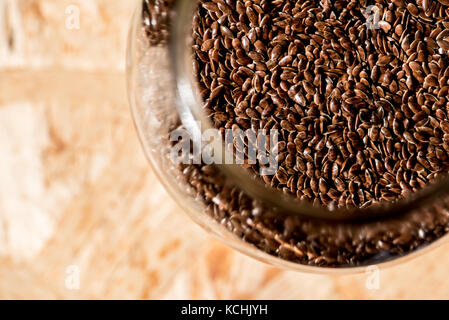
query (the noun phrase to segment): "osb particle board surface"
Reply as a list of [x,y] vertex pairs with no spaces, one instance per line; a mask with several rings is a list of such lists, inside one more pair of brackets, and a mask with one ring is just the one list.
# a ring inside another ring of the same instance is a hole
[[[417,259],[380,271],[378,290],[370,285],[370,274],[340,276],[307,274],[276,269],[242,255],[216,241],[189,220],[163,189],[143,156],[131,119],[126,98],[124,70],[125,32],[132,9],[131,1],[110,0],[74,1],[81,10],[81,28],[74,32],[64,28],[65,11],[70,1],[32,0],[0,0],[0,13],[6,8],[12,18],[9,24],[16,46],[10,46],[0,37],[0,248],[0,298],[80,298],[163,299],[192,298],[257,299],[436,298],[449,298],[449,281],[446,271],[449,265],[449,246],[445,245]],[[74,266],[79,273],[79,289],[70,282]]]
[[134,10],[137,0],[14,0],[0,0],[0,67],[15,67],[40,68],[57,67],[89,71],[106,70],[123,70],[126,39],[130,17]]

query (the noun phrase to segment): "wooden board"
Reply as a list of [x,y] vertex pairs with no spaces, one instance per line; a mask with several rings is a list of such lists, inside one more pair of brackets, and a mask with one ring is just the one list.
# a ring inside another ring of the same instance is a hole
[[[126,34],[133,5],[131,1],[111,0],[72,1],[58,0],[0,0],[0,12],[9,17],[7,37],[0,35],[0,298],[21,299],[27,298],[170,299],[184,298],[222,299],[292,299],[449,298],[449,279],[446,275],[449,264],[449,244],[411,261],[385,270],[343,276],[307,274],[276,269],[240,254],[218,242],[195,225],[167,195],[144,158],[131,120],[126,97],[124,70]],[[79,5],[81,26],[76,30],[66,29],[67,7],[72,4]],[[4,39],[9,37],[14,39],[13,45]]]

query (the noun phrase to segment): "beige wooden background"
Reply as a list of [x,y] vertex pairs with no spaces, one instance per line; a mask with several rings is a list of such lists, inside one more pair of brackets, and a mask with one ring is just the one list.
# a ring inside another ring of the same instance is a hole
[[[378,290],[369,274],[343,276],[306,274],[276,269],[241,255],[214,240],[187,218],[179,207],[167,196],[143,156],[130,117],[126,96],[124,70],[126,36],[134,1],[128,0],[0,0],[0,298],[125,298],[149,299],[180,298],[316,299],[381,298],[449,298],[449,244],[415,260],[381,271]],[[80,28],[73,19],[79,12]],[[79,289],[76,279],[79,274]]]

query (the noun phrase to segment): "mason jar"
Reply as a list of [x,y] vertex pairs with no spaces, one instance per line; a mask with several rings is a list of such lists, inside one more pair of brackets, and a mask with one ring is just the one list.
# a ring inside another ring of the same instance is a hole
[[[218,128],[208,113],[204,91],[213,89],[198,86],[198,63],[195,59],[193,29],[198,22],[198,7],[206,1],[180,0],[146,0],[139,3],[131,24],[128,49],[128,88],[132,114],[143,149],[159,179],[171,196],[197,224],[228,245],[254,258],[276,266],[299,271],[315,271],[353,272],[371,265],[387,265],[413,257],[442,243],[449,228],[448,183],[442,171],[432,175],[435,180],[418,186],[412,173],[409,177],[407,192],[393,201],[367,201],[361,206],[354,205],[364,196],[355,185],[358,178],[335,191],[339,178],[332,175],[334,165],[326,169],[314,167],[323,178],[308,178],[309,167],[315,165],[307,147],[296,161],[296,177],[284,177],[285,151],[291,144],[290,140],[275,139],[276,132],[253,127],[249,119],[246,126],[231,126]],[[239,149],[236,145],[236,136],[226,137],[225,130],[249,129],[262,131],[239,141],[244,150],[240,154],[244,158],[251,146],[264,149],[254,151],[256,164],[239,156]],[[265,1],[210,0],[210,7],[245,5],[262,7]],[[215,119],[226,119],[229,108],[238,108],[229,97],[224,97],[221,114],[214,114]],[[377,22],[381,30],[390,30],[388,19],[389,4]],[[365,181],[370,179],[370,170],[360,165],[358,173]],[[388,167],[377,159],[364,159],[375,167]],[[253,73],[258,70],[257,63],[247,62],[246,71]],[[386,168],[373,173],[384,179],[391,177]],[[299,179],[305,179],[308,189],[298,191]],[[259,18],[260,28],[270,31],[271,26]],[[223,59],[212,50],[207,59]],[[315,195],[315,201],[306,201],[311,189]],[[216,83],[214,95],[224,94]],[[282,125],[277,125],[278,134],[285,135]],[[252,90],[259,90],[261,85],[254,81]],[[388,200],[389,193],[379,192],[384,200]],[[204,46],[213,46],[215,40],[209,35],[210,44]],[[361,148],[360,157],[370,155]],[[222,9],[217,18],[223,16],[228,8]],[[398,161],[398,166],[407,166],[406,161]],[[255,46],[255,39],[246,39],[250,44]],[[346,160],[342,152],[339,164]],[[386,185],[384,180],[380,180],[381,188]],[[379,191],[373,186],[372,195]],[[399,9],[406,14],[407,7]],[[379,134],[388,135],[386,129]],[[356,5],[351,1],[347,1],[350,6]],[[220,29],[224,34],[230,30]],[[300,55],[295,48],[294,53]]]

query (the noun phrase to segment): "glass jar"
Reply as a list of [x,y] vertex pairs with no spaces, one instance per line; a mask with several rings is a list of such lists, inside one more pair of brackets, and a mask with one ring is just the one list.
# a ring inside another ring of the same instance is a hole
[[392,204],[384,203],[366,208],[343,209],[327,208],[313,205],[269,188],[239,165],[217,165],[194,161],[194,148],[190,150],[192,154],[185,155],[191,162],[187,164],[176,163],[173,158],[173,132],[182,129],[196,138],[212,127],[203,111],[193,74],[191,37],[193,16],[196,2],[189,0],[145,0],[138,6],[131,25],[128,48],[128,89],[133,117],[144,151],[160,180],[170,194],[195,222],[219,239],[243,253],[270,264],[293,270],[319,272],[329,270],[344,272],[353,272],[374,264],[386,265],[412,257],[442,243],[449,228],[449,199],[446,195],[449,185],[448,180],[441,180]]

